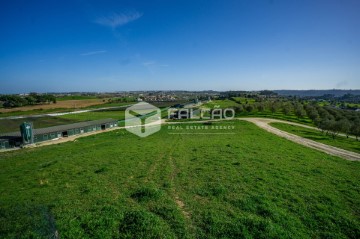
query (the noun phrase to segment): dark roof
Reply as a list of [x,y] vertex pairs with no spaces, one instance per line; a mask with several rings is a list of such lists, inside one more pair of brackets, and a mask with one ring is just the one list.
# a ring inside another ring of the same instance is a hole
[[[76,123],[71,124],[54,126],[50,127],[34,129],[33,131],[34,135],[44,134],[64,131],[77,128],[81,128],[91,126],[102,124],[111,123],[113,123],[119,121],[114,119],[108,118],[110,119],[105,119],[90,121],[88,121]],[[0,134],[0,137],[8,136],[17,137],[21,137],[21,133],[19,132],[12,132],[8,133]]]
[[0,134],[0,138],[3,139],[9,139],[18,137],[22,137],[21,136],[20,130],[19,132],[12,132]]

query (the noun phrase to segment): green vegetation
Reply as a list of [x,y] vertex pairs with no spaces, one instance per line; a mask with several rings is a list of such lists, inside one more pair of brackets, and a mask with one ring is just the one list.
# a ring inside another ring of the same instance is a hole
[[238,104],[235,102],[231,100],[226,99],[224,100],[215,100],[208,102],[201,107],[212,108],[232,108],[237,106]]
[[59,101],[72,100],[83,100],[92,99],[96,99],[100,98],[94,95],[70,95],[68,96],[63,96],[55,98]]
[[0,112],[0,118],[16,116],[23,116],[29,115],[27,116],[43,114],[54,113],[68,112],[78,110],[78,109],[59,108],[55,108],[53,109],[37,109],[33,110],[21,111],[4,112]]
[[232,97],[231,100],[227,99],[223,100],[214,100],[201,106],[213,109],[214,108],[234,108],[237,117],[261,117],[279,119],[314,126],[313,122],[307,115],[301,104],[297,104],[295,108],[291,102],[280,102],[272,101],[256,102],[255,99],[242,97]]
[[[302,100],[279,98],[261,98],[256,95],[252,96],[242,97],[230,97],[229,99],[217,100],[204,104],[204,107],[215,108],[234,108],[237,117],[241,117],[245,116],[258,117],[267,117],[301,123],[315,126],[329,134],[334,138],[340,133],[350,134],[360,138],[360,113],[352,110],[345,110],[336,108],[329,106],[320,106],[315,102],[313,102]],[[265,94],[271,94],[271,91],[266,91]]]
[[23,106],[39,104],[54,103],[56,103],[56,99],[54,95],[48,94],[44,94],[30,93],[30,94],[24,97],[17,95],[0,95],[0,101],[3,101],[2,106],[5,108],[11,108]]
[[[170,129],[165,125],[160,132],[145,138],[140,138],[123,130],[112,131],[78,139],[74,142],[9,152],[0,154],[0,238],[49,238],[56,233],[62,238],[360,238],[359,162],[346,161],[294,143],[266,132],[247,122],[237,121],[208,124],[191,124],[200,127],[210,127],[202,130]],[[235,126],[235,130],[225,131],[235,134],[195,134],[225,132],[211,129],[212,126]],[[172,134],[168,133],[191,133],[187,134]]]
[[80,108],[81,109],[75,108],[64,108],[44,109],[40,109],[24,111],[18,111],[3,113],[0,112],[0,118],[2,117],[21,116],[25,115],[23,116],[29,115],[29,117],[32,115],[37,115],[54,113],[71,112],[81,110],[92,109],[96,109],[110,107],[118,107],[120,108],[129,105],[134,104],[134,102],[132,103],[107,103],[96,105]]
[[81,121],[98,120],[99,119],[111,118],[121,120],[125,118],[125,111],[123,110],[109,111],[111,110],[107,111],[99,111],[89,112],[74,114],[69,114],[61,116],[59,116],[60,118],[72,120]]
[[281,112],[280,112],[273,113],[269,111],[259,112],[255,112],[257,111],[249,113],[245,112],[236,115],[239,117],[258,117],[271,118],[275,119],[284,120],[292,122],[299,123],[311,126],[313,126],[313,124],[311,120],[307,117],[302,118],[298,118],[295,114],[292,114],[286,115]]
[[246,103],[250,104],[255,103],[255,99],[251,98],[239,97],[233,97],[230,99],[238,103],[243,104],[248,104]]
[[110,118],[121,120],[125,118],[125,110],[115,110],[113,111],[99,111],[71,114],[53,117],[48,116],[42,117],[29,117],[18,119],[0,119],[0,133],[19,131],[19,125],[24,122],[33,122],[35,128],[40,128],[53,126],[65,124],[69,124],[77,122],[86,121],[97,120],[101,119]]
[[275,122],[277,123],[270,123],[270,125],[281,130],[300,136],[309,139],[322,143],[326,144],[347,150],[349,150],[355,152],[360,153],[360,142],[353,138],[349,138],[342,136],[338,136],[334,139],[331,135],[325,133],[318,130],[306,128],[299,126],[292,125],[284,123],[279,123]]
[[[42,117],[29,117],[18,119],[0,119],[0,133],[4,133],[8,132],[19,131],[19,125],[24,122],[33,122],[35,128],[40,128],[72,123],[84,121],[98,120],[100,119],[111,118],[119,120],[125,120],[125,109],[115,109],[113,110],[103,110],[88,112],[64,115],[53,117],[48,116]],[[167,108],[162,108],[163,110],[161,114],[163,118],[167,118]],[[120,122],[119,126],[124,126],[124,122]]]

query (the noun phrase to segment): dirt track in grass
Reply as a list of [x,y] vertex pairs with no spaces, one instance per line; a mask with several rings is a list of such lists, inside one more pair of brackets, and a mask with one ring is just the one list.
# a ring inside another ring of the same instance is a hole
[[243,120],[253,123],[259,127],[269,132],[297,143],[308,147],[313,148],[331,155],[337,156],[349,160],[356,161],[360,161],[360,154],[342,149],[328,145],[324,144],[311,140],[289,133],[276,128],[269,125],[269,123],[277,122],[291,124],[299,126],[313,128],[313,127],[306,126],[286,121],[264,118],[240,118]]

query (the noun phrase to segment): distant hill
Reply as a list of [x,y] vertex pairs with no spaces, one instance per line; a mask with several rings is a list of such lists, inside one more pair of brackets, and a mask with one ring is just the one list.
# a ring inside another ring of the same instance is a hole
[[283,96],[299,96],[303,97],[308,96],[321,96],[329,94],[333,95],[336,97],[340,97],[346,94],[359,95],[360,95],[360,90],[347,90],[334,89],[330,90],[273,90],[273,92],[275,92]]

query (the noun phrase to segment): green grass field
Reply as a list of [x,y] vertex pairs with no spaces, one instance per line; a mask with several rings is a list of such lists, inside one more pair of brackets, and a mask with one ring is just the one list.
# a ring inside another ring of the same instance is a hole
[[226,99],[224,100],[214,100],[206,103],[201,106],[203,107],[212,108],[216,107],[221,108],[232,108],[238,106],[239,104],[234,101]]
[[252,104],[255,103],[255,99],[251,98],[239,97],[233,97],[231,98],[237,102],[242,102],[240,103],[245,104],[247,102],[248,104]]
[[88,112],[76,114],[71,114],[59,116],[60,118],[72,120],[83,121],[96,120],[100,119],[111,118],[121,120],[125,118],[125,111],[123,110],[116,110],[112,111],[100,111]]
[[288,114],[290,115],[286,115],[280,111],[273,113],[267,110],[263,112],[261,112],[255,111],[250,113],[246,112],[243,112],[236,115],[239,117],[257,117],[270,118],[283,120],[292,122],[299,123],[311,126],[315,126],[314,125],[310,118],[307,117],[299,118],[292,113]]
[[337,136],[334,140],[331,136],[321,132],[317,130],[305,128],[300,126],[296,126],[284,123],[270,123],[270,125],[281,130],[309,139],[322,143],[326,144],[347,150],[349,150],[355,152],[360,153],[360,142],[353,138],[347,138],[344,136]]
[[67,96],[57,97],[56,99],[57,101],[72,100],[80,100],[92,99],[96,99],[100,98],[96,96],[92,96],[78,95],[73,95],[71,96]]
[[[170,129],[165,125],[160,132],[145,138],[140,138],[122,129],[81,138],[73,142],[9,152],[0,154],[0,238],[50,238],[56,231],[61,238],[360,238],[360,198],[359,191],[360,164],[324,154],[270,134],[247,122],[237,121],[208,124],[191,124],[200,127],[208,127],[209,129],[181,129]],[[233,130],[210,129],[214,126],[235,126]]]

